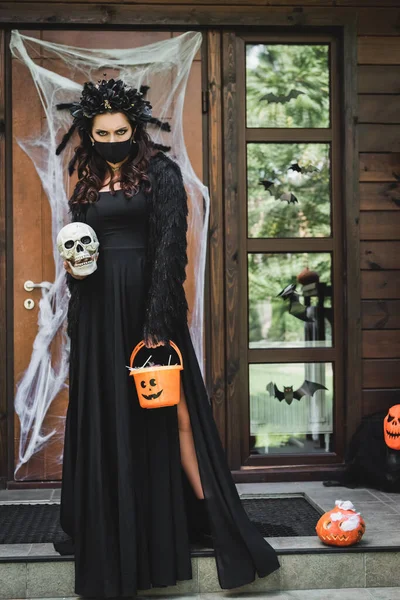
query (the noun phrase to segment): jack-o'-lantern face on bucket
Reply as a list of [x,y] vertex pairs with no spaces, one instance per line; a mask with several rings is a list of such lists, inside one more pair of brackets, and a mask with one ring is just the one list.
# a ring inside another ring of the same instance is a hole
[[384,420],[384,436],[386,445],[390,448],[396,450],[400,450],[400,403],[399,405],[395,405],[390,408]]
[[141,395],[147,400],[154,400],[160,397],[163,391],[158,384],[156,378],[152,377],[149,379],[142,379],[140,383],[142,389],[147,391]]

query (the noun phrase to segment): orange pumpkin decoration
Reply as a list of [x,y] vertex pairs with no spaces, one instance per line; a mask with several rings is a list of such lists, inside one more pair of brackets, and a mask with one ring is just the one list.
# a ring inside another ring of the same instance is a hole
[[139,342],[132,352],[130,360],[130,374],[134,379],[137,393],[141,407],[149,409],[158,408],[176,405],[180,402],[180,371],[183,370],[183,361],[181,352],[174,342],[170,339],[170,345],[174,348],[178,355],[181,363],[177,365],[168,365],[164,366],[158,365],[150,367],[133,368],[133,363],[137,353],[145,345],[143,341]]
[[349,501],[345,501],[337,500],[335,503],[336,507],[332,510],[325,513],[319,520],[316,526],[316,531],[321,541],[327,545],[342,546],[348,546],[356,544],[361,540],[366,528],[364,520],[359,513],[355,511],[354,505]]
[[384,437],[386,445],[390,448],[396,450],[400,450],[400,404],[392,406],[389,410],[385,418],[383,423],[384,429]]

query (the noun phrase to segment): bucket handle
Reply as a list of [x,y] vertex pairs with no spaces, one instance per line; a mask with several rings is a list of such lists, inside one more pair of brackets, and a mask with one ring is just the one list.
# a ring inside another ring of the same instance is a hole
[[[132,368],[134,360],[137,354],[141,348],[145,346],[145,345],[144,341],[140,341],[136,346],[132,352],[130,359],[130,367]],[[174,348],[178,355],[180,360],[181,365],[183,368],[183,362],[182,355],[179,349],[176,345],[171,339],[169,342],[172,347]]]

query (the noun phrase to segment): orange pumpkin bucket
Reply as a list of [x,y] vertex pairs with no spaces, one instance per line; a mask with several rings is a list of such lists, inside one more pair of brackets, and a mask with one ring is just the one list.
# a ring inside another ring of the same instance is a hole
[[140,349],[145,346],[143,341],[139,342],[132,352],[130,359],[130,371],[129,375],[133,376],[140,404],[144,408],[154,408],[170,406],[178,404],[180,400],[180,371],[183,370],[183,361],[181,353],[175,343],[170,340],[170,345],[174,348],[178,355],[181,363],[177,365],[155,366],[133,368],[133,363],[136,356]]

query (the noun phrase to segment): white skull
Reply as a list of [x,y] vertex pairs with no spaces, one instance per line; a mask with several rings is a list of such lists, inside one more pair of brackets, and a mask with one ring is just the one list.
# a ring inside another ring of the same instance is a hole
[[60,254],[70,265],[74,275],[86,276],[93,273],[97,268],[97,262],[99,242],[96,233],[90,226],[85,223],[79,222],[74,222],[68,224],[61,229],[57,237],[57,246]]

